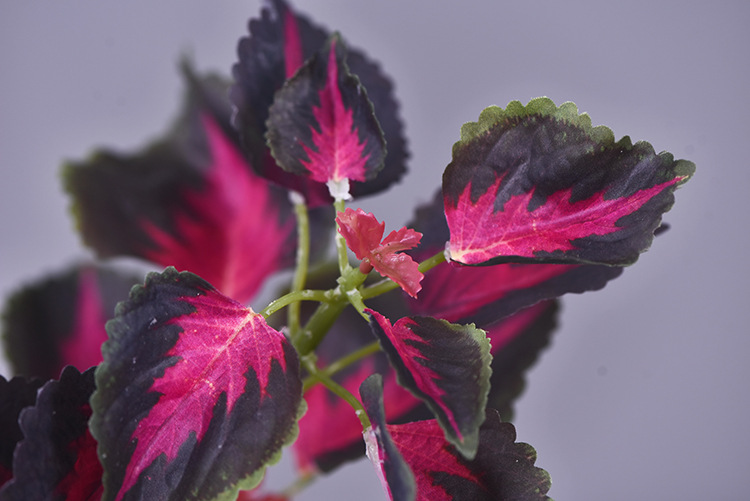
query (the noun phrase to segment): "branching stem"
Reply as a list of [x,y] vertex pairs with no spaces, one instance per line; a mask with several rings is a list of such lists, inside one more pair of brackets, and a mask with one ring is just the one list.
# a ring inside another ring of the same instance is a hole
[[[339,270],[342,277],[346,275],[351,268],[348,258],[346,241],[343,236],[337,230],[336,232],[335,239],[338,257]],[[345,211],[345,201],[337,199],[334,202],[334,207],[336,214]],[[337,228],[338,230],[338,223]]]
[[334,295],[332,290],[302,290],[288,293],[271,302],[268,306],[259,312],[265,319],[284,307],[302,301],[316,301],[324,304],[333,299]]
[[336,382],[324,371],[320,371],[317,367],[313,356],[302,357],[302,363],[312,378],[319,382],[332,392],[346,401],[354,410],[362,425],[363,429],[369,428],[371,424],[363,406],[355,396],[345,388]]
[[[322,369],[318,370],[330,377],[354,363],[380,350],[380,343],[376,341],[350,353],[341,358]],[[307,377],[303,382],[303,392],[305,392],[319,381],[313,377]]]

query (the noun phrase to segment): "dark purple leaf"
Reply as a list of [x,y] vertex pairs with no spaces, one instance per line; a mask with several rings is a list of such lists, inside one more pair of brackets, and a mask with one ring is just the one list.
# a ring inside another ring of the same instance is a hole
[[302,68],[278,91],[269,112],[267,138],[271,151],[279,166],[290,172],[310,177],[315,181],[323,183],[336,183],[354,181],[363,182],[374,178],[382,168],[385,155],[385,139],[375,116],[372,105],[358,79],[350,73],[346,64],[346,50],[339,36],[333,36],[323,48],[304,64]]
[[383,487],[391,500],[396,501],[410,501],[416,499],[417,487],[413,473],[391,437],[387,429],[383,399],[383,383],[380,375],[375,374],[365,380],[360,387],[360,395],[368,416],[371,421],[371,427],[364,431],[367,455],[372,462]]
[[116,303],[127,296],[129,290],[139,279],[104,268],[91,265],[81,265],[25,287],[12,296],[3,315],[4,327],[3,339],[14,373],[47,379],[58,378],[64,365],[73,365],[82,371],[101,362],[101,345],[106,339],[105,323],[113,314]]
[[243,302],[252,298],[268,276],[273,272],[289,265],[291,252],[294,248],[295,230],[294,220],[287,214],[289,208],[268,184],[250,172],[239,153],[213,122],[207,119],[204,125],[214,161],[207,174],[206,185],[202,191],[185,191],[184,206],[174,212],[172,232],[163,230],[147,221],[142,222],[156,247],[145,252],[145,257],[154,262],[196,272],[229,296]]
[[485,327],[492,344],[492,375],[490,381],[490,392],[487,406],[496,409],[505,421],[510,421],[514,414],[513,406],[525,387],[525,374],[534,364],[543,350],[548,346],[551,337],[557,326],[557,317],[560,309],[558,301],[548,300],[525,309],[489,326]]
[[592,127],[588,115],[579,115],[574,104],[566,103],[558,108],[548,99],[539,97],[525,106],[512,101],[505,110],[493,106],[483,111],[478,122],[465,124],[459,141],[453,147],[453,159],[443,174],[443,193],[447,220],[450,231],[450,259],[465,264],[488,264],[524,261],[555,263],[625,265],[633,263],[650,245],[663,213],[670,209],[674,201],[673,191],[689,179],[695,169],[693,164],[683,160],[675,161],[669,153],[656,154],[649,143],[640,142],[633,145],[627,137],[615,143],[612,132],[605,127]]
[[[228,85],[215,78],[199,78],[186,69],[189,89],[184,112],[171,132],[141,153],[130,155],[100,152],[86,162],[66,168],[67,189],[73,195],[74,207],[84,239],[101,256],[130,255],[197,273],[230,297],[244,303],[252,298],[268,276],[278,270],[293,264],[296,235],[292,209],[286,193],[255,174],[240,153],[236,132],[229,125],[230,108],[226,95]],[[320,218],[311,215],[312,223],[319,223]],[[312,231],[324,231],[316,224]]]
[[129,300],[118,305],[116,318],[108,324],[109,339],[103,349],[104,361],[97,373],[97,390],[92,399],[93,415],[91,429],[98,442],[105,471],[106,500],[145,496],[156,499],[212,499],[255,486],[261,479],[266,465],[278,459],[281,447],[295,438],[301,408],[301,384],[297,354],[283,335],[268,326],[262,316],[223,295],[197,276],[169,269],[162,274],[150,274],[144,286],[134,288]]
[[[240,132],[245,150],[257,172],[276,183],[303,194],[310,207],[331,203],[328,191],[324,184],[282,170],[269,153],[265,140],[267,115],[276,92],[309,58],[322,49],[330,34],[327,30],[313,24],[306,17],[294,12],[284,1],[274,0],[262,12],[260,18],[251,20],[249,24],[250,36],[240,39],[238,46],[238,61],[233,68],[236,85],[231,88],[231,99],[237,109],[235,124]],[[357,75],[374,106],[375,114],[385,135],[389,152],[383,169],[375,180],[352,184],[351,193],[357,197],[382,191],[400,178],[405,171],[405,161],[408,155],[397,105],[393,97],[392,84],[378,66],[357,49],[351,48],[347,60],[350,70]]]
[[370,326],[380,342],[398,376],[398,382],[427,404],[445,432],[446,439],[456,446],[466,458],[473,458],[477,451],[479,427],[484,419],[484,412],[490,387],[490,342],[485,333],[473,325],[459,325],[429,317],[407,317],[399,319],[394,325],[380,313],[367,308],[366,312],[371,316]]
[[418,493],[416,499],[422,501],[514,501],[549,500],[547,493],[550,487],[549,474],[544,470],[535,466],[536,452],[529,444],[515,442],[516,434],[512,424],[501,422],[498,412],[490,409],[480,431],[479,447],[476,458],[470,461],[461,456],[455,448],[444,439],[439,425],[433,420],[386,426],[391,439],[412,471],[417,485]]
[[9,381],[0,375],[0,428],[2,432],[0,436],[0,487],[13,477],[13,455],[17,444],[23,437],[19,422],[19,415],[24,408],[34,405],[37,397],[37,390],[43,385],[44,381],[40,379],[28,379],[20,377],[14,377]]
[[550,480],[547,472],[535,466],[536,452],[529,444],[515,442],[516,434],[512,424],[502,422],[498,413],[490,408],[480,431],[478,452],[473,460],[466,459],[445,439],[442,429],[436,420],[421,421],[402,424],[386,424],[380,377],[376,375],[365,381],[360,389],[361,397],[373,426],[365,433],[368,455],[372,461],[387,493],[395,501],[415,499],[421,501],[495,501],[548,500],[546,494],[550,487]]
[[94,390],[94,367],[81,374],[73,367],[68,366],[62,373],[59,381],[50,381],[41,389],[35,405],[24,410],[21,415],[20,424],[24,437],[16,449],[13,467],[15,478],[0,491],[0,499],[8,501],[23,501],[39,499],[78,501],[98,501],[102,494],[102,468],[97,456],[97,444],[89,432],[88,423],[91,413],[89,399]]

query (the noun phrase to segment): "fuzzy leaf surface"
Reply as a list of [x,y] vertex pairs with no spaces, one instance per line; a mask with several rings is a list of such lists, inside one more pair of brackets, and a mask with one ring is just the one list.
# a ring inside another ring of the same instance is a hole
[[450,229],[450,257],[460,263],[474,265],[524,261],[581,264],[629,265],[649,247],[663,215],[674,203],[674,190],[689,179],[695,168],[691,162],[676,160],[668,153],[656,154],[650,144],[641,141],[633,145],[627,137],[615,143],[613,133],[605,127],[592,127],[588,115],[580,115],[572,102],[557,107],[547,98],[537,98],[525,106],[513,101],[505,109],[490,107],[483,111],[478,122],[464,124],[460,141],[453,146],[453,159],[443,174],[443,193],[447,222]]
[[[303,194],[309,207],[329,204],[331,199],[325,185],[306,177],[282,170],[271,155],[266,143],[267,121],[275,93],[293,76],[306,61],[323,48],[331,33],[290,8],[286,1],[272,0],[257,19],[249,20],[250,35],[241,39],[238,45],[238,61],[233,67],[232,71],[236,84],[232,87],[230,97],[236,108],[235,124],[242,138],[243,146],[255,170],[264,177],[287,188]],[[397,103],[393,95],[393,85],[378,65],[357,48],[349,48],[347,60],[348,68],[359,78],[374,106],[374,111],[388,144],[388,152],[383,169],[376,178],[362,183],[354,182],[351,187],[352,196],[358,197],[382,191],[400,178],[406,170],[405,162],[408,155]]]
[[378,222],[374,215],[370,213],[366,213],[361,209],[355,209],[347,208],[343,213],[339,212],[336,220],[338,224],[338,230],[345,239],[348,247],[354,252],[357,258],[370,265],[383,276],[391,279],[400,285],[402,289],[412,297],[416,297],[421,288],[420,283],[424,276],[418,269],[418,264],[407,254],[400,252],[417,246],[421,239],[421,234],[406,227],[393,231],[381,241],[385,226],[384,222]]
[[239,489],[251,489],[261,480],[266,465],[278,459],[280,448],[295,438],[301,406],[301,383],[296,353],[284,336],[267,325],[263,317],[224,296],[206,282],[195,275],[170,268],[161,274],[150,274],[143,286],[134,288],[129,300],[118,305],[116,318],[107,325],[110,338],[103,349],[104,361],[96,374],[97,390],[92,399],[94,412],[91,429],[98,442],[105,471],[105,501],[146,497],[157,499],[234,499]]
[[372,317],[370,325],[390,360],[398,376],[398,382],[427,404],[445,432],[446,439],[468,458],[473,458],[477,451],[479,428],[484,419],[484,412],[490,387],[490,342],[485,332],[472,325],[459,325],[429,317],[407,317],[399,319],[393,326],[386,317],[375,311],[367,308],[366,312]]
[[51,379],[59,377],[64,366],[72,365],[82,371],[101,362],[101,346],[106,339],[105,323],[112,316],[116,303],[127,295],[131,287],[141,279],[107,268],[90,265],[80,265],[31,284],[15,293],[10,299],[3,315],[3,339],[14,373],[23,375]]
[[350,73],[346,64],[346,50],[339,36],[333,36],[319,53],[314,55],[277,93],[269,112],[267,139],[273,156],[284,170],[309,177],[320,183],[337,182],[347,180],[364,182],[373,179],[382,168],[385,155],[385,139],[373,111],[373,107],[358,79]]
[[[140,153],[124,155],[107,151],[99,151],[87,161],[66,166],[66,188],[73,197],[73,209],[85,242],[102,257],[128,255],[199,274],[228,296],[242,302],[250,300],[268,276],[278,270],[293,265],[296,234],[292,208],[286,193],[254,173],[241,154],[237,135],[229,123],[231,110],[226,94],[229,85],[216,77],[198,77],[186,65],[185,74],[189,89],[183,112],[170,132]],[[324,231],[322,226],[314,226],[313,231]],[[311,215],[312,225],[320,220]]]
[[16,449],[14,464],[14,479],[0,491],[0,499],[8,501],[25,501],[35,499],[55,499],[73,501],[98,501],[102,494],[102,468],[97,455],[97,445],[87,427],[91,412],[89,399],[94,390],[94,367],[82,373],[70,365],[62,373],[59,380],[51,380],[42,387],[35,405],[24,410],[21,416],[20,425],[25,437]]

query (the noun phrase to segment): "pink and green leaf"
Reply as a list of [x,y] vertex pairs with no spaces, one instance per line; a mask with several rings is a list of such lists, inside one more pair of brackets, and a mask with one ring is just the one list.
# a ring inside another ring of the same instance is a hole
[[236,501],[290,501],[289,497],[280,494],[272,493],[267,493],[257,492],[254,490],[252,491],[240,491]]
[[197,273],[229,296],[245,302],[252,298],[270,274],[289,265],[291,252],[296,237],[294,220],[288,214],[289,208],[266,182],[251,172],[235,146],[211,119],[204,118],[204,128],[213,160],[207,173],[204,187],[200,190],[184,190],[182,207],[174,208],[171,232],[166,231],[145,220],[143,225],[155,246],[143,252],[148,260],[165,266],[170,265]]
[[[303,194],[309,207],[329,204],[331,199],[325,185],[306,177],[282,170],[270,154],[266,143],[267,121],[275,93],[294,75],[304,63],[323,48],[331,34],[302,15],[292,10],[285,1],[273,0],[262,12],[259,19],[252,19],[249,24],[250,36],[241,39],[238,45],[238,60],[232,70],[236,84],[232,87],[230,97],[236,108],[235,125],[239,131],[245,151],[251,160],[253,167],[260,175],[287,188]],[[360,51],[352,47],[348,52],[347,63],[352,73],[356,74],[366,89],[388,144],[388,153],[383,170],[374,180],[352,183],[351,194],[358,197],[382,191],[400,178],[405,172],[405,161],[408,155],[397,103],[394,98],[392,84],[379,67]]]
[[309,177],[319,183],[363,182],[374,178],[383,167],[385,155],[385,139],[374,113],[373,106],[358,78],[351,74],[346,64],[346,49],[340,37],[334,35],[277,93],[269,112],[267,138],[270,149],[279,166],[287,171]]
[[[299,422],[300,434],[293,446],[298,469],[303,472],[318,471],[329,472],[345,462],[361,458],[363,453],[361,441],[362,425],[347,403],[321,385],[316,385],[304,394],[309,409]],[[389,404],[388,413],[389,419],[403,418],[422,403],[397,383],[395,373],[388,369],[388,362],[378,357],[370,357],[339,378],[343,387],[355,394],[363,381],[372,374],[382,372],[385,386],[384,395]]]
[[[614,266],[531,263],[511,263],[480,267],[461,266],[454,263],[443,263],[429,271],[422,282],[422,291],[417,299],[408,298],[410,313],[443,318],[449,321],[462,323],[473,322],[483,328],[515,312],[545,300],[555,298],[567,293],[579,293],[603,288],[607,282],[619,276],[624,268]],[[415,220],[408,225],[423,233],[422,243],[418,250],[412,253],[417,260],[424,259],[442,250],[450,236],[444,213],[441,197],[435,197],[434,201],[418,208]]]
[[369,309],[365,310],[372,318],[370,325],[396,372],[399,384],[421,399],[434,414],[444,431],[446,437],[466,458],[473,458],[477,451],[479,428],[484,419],[484,411],[490,389],[491,364],[490,341],[484,332],[473,325],[459,325],[429,317],[407,317],[399,319],[394,325],[385,317],[376,311]]
[[3,314],[3,341],[14,373],[47,379],[58,378],[64,366],[72,365],[82,371],[101,362],[101,345],[106,339],[105,323],[112,316],[116,303],[123,298],[139,279],[106,268],[87,265],[80,265],[27,286],[17,292],[11,297]]
[[88,424],[91,413],[89,399],[94,390],[94,367],[82,373],[69,365],[62,373],[59,381],[50,381],[41,388],[35,405],[24,410],[19,418],[24,437],[16,449],[13,466],[14,478],[0,490],[0,498],[9,501],[23,501],[35,499],[62,499],[70,501],[98,501],[102,494],[102,468],[97,455],[97,445],[89,431]]
[[[348,461],[360,459],[364,451],[362,444],[362,425],[346,402],[321,385],[316,385],[305,392],[307,411],[299,422],[300,434],[293,446],[298,469],[303,472],[318,471],[328,472]],[[388,419],[402,419],[420,405],[420,401],[396,382],[396,377],[384,353],[380,351],[332,375],[333,379],[354,394],[365,379],[373,373],[382,373],[385,385],[384,395],[388,403]],[[324,366],[375,341],[370,328],[353,308],[346,308],[316,351],[319,366]],[[335,286],[339,268],[334,266],[330,273],[313,276],[308,285],[314,288],[328,288]],[[388,302],[393,308],[403,304],[399,295],[391,294],[367,301],[379,308]],[[304,303],[302,315],[307,316],[310,312]]]
[[453,159],[443,174],[443,195],[447,222],[450,229],[450,258],[456,262],[473,265],[531,261],[552,263],[626,265],[633,263],[650,245],[663,213],[670,209],[674,201],[673,191],[693,176],[694,164],[683,160],[676,160],[668,153],[657,154],[647,142],[631,143],[627,136],[615,143],[613,133],[605,127],[592,127],[588,115],[580,115],[572,102],[557,107],[547,98],[537,98],[525,106],[513,101],[505,109],[490,107],[483,111],[478,122],[463,125],[460,141],[453,146]]
[[[545,302],[488,325],[480,325],[491,339],[493,357],[491,387],[488,399],[492,407],[497,408],[505,418],[511,418],[513,404],[524,388],[524,374],[547,344],[556,325],[555,320],[558,308],[555,302]],[[330,471],[349,461],[361,458],[363,451],[361,440],[361,424],[340,398],[318,384],[304,394],[308,404],[308,411],[300,421],[300,435],[293,446],[298,468],[302,471]],[[420,419],[430,419],[435,416],[422,402],[398,384],[395,373],[384,353],[380,351],[337,373],[332,377],[353,394],[369,374],[378,373],[383,374],[387,418],[389,422],[397,423]],[[316,351],[320,365],[324,366],[373,342],[372,332],[363,325],[360,315],[354,309],[346,309]],[[368,305],[389,317],[398,318],[411,314],[401,294],[393,292],[368,300]],[[335,286],[338,273],[332,271],[326,280],[316,276],[309,286],[316,288],[327,288]]]
[[420,501],[453,501],[462,500],[485,501],[524,500],[549,500],[547,493],[550,487],[550,479],[546,471],[534,465],[536,458],[536,451],[528,444],[515,442],[516,434],[512,424],[502,422],[496,411],[488,410],[486,419],[480,431],[480,443],[476,458],[470,462],[461,456],[452,445],[444,440],[439,425],[433,420],[386,426],[393,442],[413,472],[418,492],[416,499]]
[[383,410],[382,385],[377,375],[363,382],[360,393],[373,427],[364,434],[369,456],[373,463],[386,491],[392,500],[447,501],[469,500],[476,501],[549,500],[546,494],[550,487],[549,473],[535,465],[536,452],[530,445],[516,442],[515,428],[509,423],[503,423],[496,411],[489,409],[480,431],[478,452],[473,460],[466,459],[445,439],[442,429],[435,419],[401,424],[387,424]]
[[148,260],[163,266],[173,266],[199,274],[228,296],[243,302],[250,300],[271,273],[293,264],[296,234],[292,208],[286,193],[255,174],[242,156],[237,135],[228,123],[231,111],[226,94],[229,85],[216,78],[199,78],[185,65],[185,73],[189,88],[184,111],[171,132],[141,153],[132,156],[100,151],[88,161],[67,166],[65,171],[67,188],[73,198],[73,209],[85,242],[101,257],[128,255]]
[[344,213],[339,212],[336,221],[338,225],[338,230],[345,239],[348,247],[353,251],[358,259],[362,260],[361,271],[368,272],[373,268],[383,276],[389,278],[400,285],[402,289],[412,297],[416,297],[421,288],[420,283],[424,276],[418,269],[418,264],[407,254],[400,252],[417,247],[423,235],[413,230],[405,227],[391,233],[380,242],[384,232],[385,224],[379,221],[370,213],[366,213],[361,209],[354,210],[348,207]]
[[[363,452],[361,423],[344,401],[321,385],[314,385],[305,392],[308,410],[299,422],[300,434],[293,446],[297,468],[302,472],[331,471],[346,462],[362,458]],[[385,398],[389,402],[388,419],[401,420],[422,403],[410,393],[397,384],[395,375],[384,353],[379,351],[337,372],[331,377],[354,395],[365,378],[374,373],[382,373],[385,381]],[[323,367],[365,346],[376,342],[370,328],[354,308],[346,308],[316,350],[318,366]],[[335,262],[327,269],[321,269],[311,275],[307,285],[315,289],[325,289],[335,287],[339,272]],[[369,300],[368,304],[393,312],[404,305],[399,294],[388,294]],[[302,317],[307,319],[314,309],[310,301],[302,304]]]
[[0,428],[2,432],[0,436],[0,487],[6,484],[13,476],[13,461],[14,451],[17,445],[23,438],[23,433],[19,424],[19,416],[24,409],[33,405],[36,401],[38,389],[43,385],[44,381],[40,379],[32,379],[20,377],[15,377],[9,380],[0,375]]
[[386,423],[386,418],[383,399],[383,384],[382,377],[378,374],[374,374],[365,380],[360,387],[360,395],[368,416],[371,422],[371,427],[365,430],[363,434],[366,446],[366,454],[373,464],[384,490],[391,501],[411,501],[417,499],[417,486],[414,475],[389,433]]
[[105,500],[119,500],[146,493],[158,499],[230,499],[240,489],[252,489],[260,480],[267,465],[278,459],[282,447],[294,439],[297,432],[297,420],[302,410],[299,364],[296,353],[284,336],[267,325],[263,317],[222,294],[194,274],[167,269],[163,274],[150,274],[144,285],[133,289],[129,300],[118,305],[115,319],[106,326],[110,337],[103,347],[104,361],[96,373],[97,390],[92,398],[93,415],[91,429],[98,442],[104,468]]

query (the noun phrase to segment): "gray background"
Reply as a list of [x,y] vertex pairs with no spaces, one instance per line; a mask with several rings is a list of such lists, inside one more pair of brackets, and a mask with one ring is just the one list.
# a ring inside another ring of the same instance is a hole
[[[572,99],[598,123],[610,126],[618,137],[626,134],[698,164],[697,176],[677,193],[677,205],[665,218],[673,226],[635,266],[601,292],[566,297],[563,322],[551,348],[530,375],[528,389],[518,405],[516,424],[520,440],[532,442],[553,479],[552,496],[559,500],[746,499],[744,484],[750,466],[748,334],[747,195],[750,178],[745,152],[750,134],[747,99],[750,8],[748,2],[558,2],[531,0],[522,2],[317,1],[302,4],[302,9],[378,59],[395,79],[412,151],[411,175],[385,198],[362,203],[395,229],[410,217],[410,206],[428,199],[437,187],[462,123],[475,120],[484,106],[547,95],[558,103]],[[257,14],[260,2],[202,2],[179,0],[112,2],[82,0],[74,2],[1,2],[0,13],[0,293],[4,297],[16,287],[88,255],[74,233],[57,176],[62,159],[81,159],[95,144],[131,149],[158,135],[177,111],[180,92],[176,61],[180,53],[192,53],[199,68],[229,72],[237,38],[245,33],[246,19]],[[384,499],[369,464],[363,461],[315,484],[299,499]],[[272,473],[270,484],[284,486],[286,473]]]

